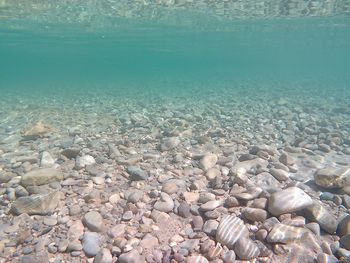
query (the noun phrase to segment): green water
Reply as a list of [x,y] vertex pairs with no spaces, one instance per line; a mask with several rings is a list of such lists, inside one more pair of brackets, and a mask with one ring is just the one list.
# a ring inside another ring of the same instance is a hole
[[208,17],[199,21],[186,23],[182,21],[191,14],[179,14],[179,23],[146,18],[108,18],[101,23],[93,22],[86,24],[74,22],[41,21],[32,17],[16,18],[1,18],[0,23],[0,87],[3,94],[15,91],[22,93],[33,94],[38,91],[41,95],[62,94],[79,92],[84,94],[88,90],[95,92],[148,92],[165,92],[192,91],[196,89],[214,91],[223,85],[232,89],[240,85],[272,90],[274,85],[291,92],[302,85],[302,89],[345,90],[349,89],[350,63],[350,19],[346,16],[318,17],[291,17],[218,20]]

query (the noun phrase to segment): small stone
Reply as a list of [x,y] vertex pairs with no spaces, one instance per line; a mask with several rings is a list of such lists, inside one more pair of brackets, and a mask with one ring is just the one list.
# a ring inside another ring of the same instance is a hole
[[97,255],[97,254],[100,250],[100,246],[99,241],[100,243],[100,237],[98,233],[94,232],[87,232],[84,234],[83,241],[83,250],[86,256],[88,257],[92,257]]
[[203,228],[203,232],[207,234],[208,235],[215,236],[217,228],[218,228],[219,223],[215,220],[207,220],[204,224]]
[[350,234],[346,234],[348,235],[343,235],[345,236],[341,237],[340,242],[343,247],[348,250],[350,250]]
[[209,263],[209,262],[205,257],[197,255],[198,256],[193,256],[187,257],[186,262],[187,263]]
[[122,219],[125,221],[129,221],[133,218],[133,214],[132,211],[127,211],[123,214]]
[[308,231],[303,228],[290,226],[282,224],[276,224],[268,235],[266,239],[268,242],[273,243],[287,243],[294,240],[299,239]]
[[78,148],[69,148],[65,149],[61,151],[61,155],[62,155],[68,158],[69,159],[75,159],[78,155],[80,153],[80,149]]
[[119,263],[138,263],[142,262],[141,259],[141,257],[138,251],[134,249],[127,253],[121,254],[118,259],[119,259]]
[[43,221],[44,224],[48,226],[55,226],[57,223],[57,219],[53,218],[49,218],[45,217]]
[[89,155],[84,155],[76,158],[75,168],[79,170],[85,168],[86,166],[95,164],[96,162],[93,156]]
[[218,160],[218,157],[214,154],[206,154],[200,161],[200,167],[205,171],[209,170],[209,169],[214,167]]
[[69,241],[73,241],[78,240],[82,235],[83,237],[84,231],[84,227],[81,221],[79,220],[75,220],[70,226],[67,233],[67,237]]
[[127,171],[130,175],[129,180],[134,181],[136,181],[147,180],[148,176],[148,173],[140,168],[135,166],[128,166],[127,169]]
[[122,224],[118,224],[114,226],[108,230],[108,235],[109,237],[115,239],[113,238],[122,237],[124,235],[125,231],[126,225]]
[[105,183],[105,179],[102,177],[92,177],[92,180],[94,184],[99,185],[103,185]]
[[201,211],[211,211],[217,208],[222,205],[222,201],[220,200],[212,200],[214,201],[209,201],[201,205],[200,208]]
[[50,154],[49,152],[45,151],[43,153],[42,151],[40,165],[42,167],[51,167],[55,164],[55,160],[53,158]]
[[294,158],[289,155],[290,154],[284,153],[280,156],[279,160],[281,163],[287,166],[290,166],[294,164],[295,162]]
[[190,210],[190,206],[185,202],[181,202],[178,208],[178,215],[182,216],[182,217],[186,218],[191,216]]
[[203,219],[201,216],[194,216],[192,219],[193,230],[198,231],[202,230],[203,224],[204,224]]
[[[24,247],[22,251],[22,252],[24,255],[31,254],[33,251],[34,250],[30,247]],[[50,250],[49,252],[51,253]],[[1,253],[1,249],[0,251]]]
[[83,222],[83,224],[87,226],[90,231],[98,232],[102,231],[104,225],[102,216],[96,211],[90,211],[84,215]]
[[330,234],[332,234],[336,231],[337,227],[337,222],[336,218],[325,209],[322,205],[315,202],[311,206],[304,208],[305,217],[311,221],[317,222],[323,230]]
[[319,253],[317,256],[317,263],[338,263],[339,261],[335,256],[326,254],[327,253]]
[[174,207],[174,202],[172,198],[167,194],[165,193],[161,193],[161,197],[154,205],[154,209],[156,209],[162,212],[166,212],[165,213],[172,211]]
[[173,149],[177,147],[181,142],[179,138],[177,137],[168,137],[163,139],[161,145],[160,144],[161,151],[168,151]]
[[69,207],[69,215],[72,216],[80,214],[81,210],[81,207],[78,205],[73,205]]
[[234,251],[232,250],[230,250],[228,251],[224,254],[222,258],[224,263],[235,263],[236,261],[236,255]]
[[264,222],[268,216],[268,214],[265,210],[256,208],[247,208],[249,207],[242,209],[242,213],[244,217],[253,222]]
[[273,193],[270,197],[268,203],[268,209],[271,214],[275,216],[278,216],[282,214],[294,212],[298,211],[313,204],[312,200],[304,191],[299,188],[295,187],[291,187],[281,191]]
[[205,175],[208,180],[210,181],[214,181],[216,178],[221,176],[221,171],[219,169],[213,168],[209,168],[211,169],[208,169]]
[[106,249],[107,248],[102,248],[98,253],[94,259],[93,263],[111,263],[113,262],[113,258],[111,253],[110,250]]
[[341,237],[345,235],[350,234],[350,215],[346,215],[339,223],[337,231],[338,235]]
[[34,170],[33,170],[29,172],[22,176],[20,184],[21,183],[24,187],[31,186],[35,186],[47,184],[54,182],[59,182],[64,179],[63,178],[63,174],[59,171],[52,168],[42,168]]
[[281,182],[285,181],[289,179],[289,175],[287,171],[281,169],[277,169],[274,168],[270,169],[271,176],[272,174],[277,180]]
[[184,192],[183,194],[185,201],[189,204],[197,202],[199,198],[199,194],[194,192]]
[[168,194],[173,194],[177,192],[178,191],[178,187],[176,183],[169,182],[164,184],[163,183],[162,190],[162,191]]

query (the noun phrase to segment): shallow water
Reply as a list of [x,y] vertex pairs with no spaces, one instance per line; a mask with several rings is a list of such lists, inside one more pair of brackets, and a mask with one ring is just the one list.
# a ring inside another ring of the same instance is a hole
[[[67,232],[77,231],[79,236],[95,228],[81,220],[88,211],[98,211],[104,216],[91,221],[101,222],[108,228],[127,224],[129,233],[124,235],[138,250],[136,257],[146,257],[151,250],[138,242],[149,232],[157,238],[154,257],[179,253],[190,262],[208,262],[201,258],[188,259],[187,255],[210,257],[207,252],[180,244],[201,239],[226,246],[225,239],[214,234],[225,213],[238,215],[249,228],[250,236],[260,240],[256,231],[267,217],[277,216],[281,223],[301,228],[288,231],[281,227],[282,239],[306,229],[305,223],[316,222],[321,229],[321,235],[311,234],[282,248],[290,254],[278,253],[271,247],[281,242],[269,232],[269,241],[262,238],[272,262],[315,262],[316,258],[327,256],[315,244],[327,243],[335,246],[338,239],[344,236],[341,247],[350,248],[346,243],[350,233],[336,232],[336,226],[350,210],[350,18],[350,5],[345,1],[189,1],[185,0],[133,1],[112,0],[34,1],[0,0],[0,262],[16,262],[25,254],[31,254],[33,262],[38,262],[38,257],[24,249],[34,249],[41,236],[50,239],[49,253],[41,257],[46,262],[84,262],[88,251],[56,252],[62,242],[69,238]],[[61,193],[60,202],[53,204],[53,210],[35,211],[15,208],[20,196],[32,205],[32,194],[40,194],[36,201],[51,202],[44,194],[54,189]],[[25,184],[23,178],[29,174],[48,167],[55,169],[53,182],[32,187]],[[19,234],[17,220],[25,221],[33,237],[25,245],[12,242],[12,237]],[[241,239],[248,242],[233,249],[239,258],[259,256],[250,239]],[[114,260],[131,245],[110,249],[110,234],[104,229],[100,234],[102,245],[111,251]],[[254,221],[242,211],[254,198],[263,218]],[[298,205],[312,201],[320,215],[317,219],[304,215],[306,207]],[[266,201],[275,193],[287,195],[283,203],[277,201],[273,213]],[[344,176],[344,180],[316,181],[317,173]],[[208,224],[206,230],[189,226],[197,215]],[[158,209],[171,215],[169,221],[160,221],[152,213]],[[35,224],[24,216],[14,216],[12,211],[23,211],[35,214]],[[339,259],[349,258],[349,251],[332,252]],[[281,191],[295,185],[306,192],[299,196],[301,190]],[[244,247],[252,248],[254,256],[244,254]],[[174,237],[176,244],[169,253],[170,238]],[[54,231],[45,232],[48,224]],[[326,209],[318,211],[318,203]],[[218,202],[207,204],[213,198]],[[179,203],[185,211],[179,212]],[[169,195],[161,198],[160,193]]]

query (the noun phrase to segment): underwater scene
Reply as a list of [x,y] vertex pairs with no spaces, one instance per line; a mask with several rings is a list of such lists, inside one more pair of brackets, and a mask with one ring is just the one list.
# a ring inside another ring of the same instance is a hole
[[295,262],[325,263],[350,262],[350,2],[346,0],[26,0],[0,0],[0,262],[41,263],[223,263],[246,262],[274,263]]

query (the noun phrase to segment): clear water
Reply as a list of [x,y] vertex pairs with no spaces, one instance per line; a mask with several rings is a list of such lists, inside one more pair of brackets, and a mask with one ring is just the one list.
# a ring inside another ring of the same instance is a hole
[[[257,14],[244,17],[244,10],[236,13],[232,12],[232,16],[211,14],[214,9],[209,6],[203,7],[203,13],[193,8],[186,11],[150,2],[151,6],[141,11],[126,2],[115,3],[111,0],[107,6],[90,1],[68,5],[55,6],[53,2],[31,4],[27,2],[16,1],[11,3],[3,0],[0,10],[0,86],[2,94],[15,91],[29,94],[52,95],[54,91],[57,96],[74,93],[85,94],[89,90],[93,92],[125,94],[160,93],[197,92],[196,89],[214,91],[222,87],[234,89],[241,85],[252,88],[267,89],[267,92],[273,92],[275,86],[287,92],[295,93],[298,86],[311,92],[317,89],[329,91],[333,90],[342,92],[348,89],[350,72],[350,20],[345,11],[333,10],[334,14],[311,16],[304,15],[302,10],[294,15],[293,10],[270,17],[258,14],[259,8],[250,7],[247,11],[256,10]],[[115,14],[108,14],[114,10],[120,10]]]

